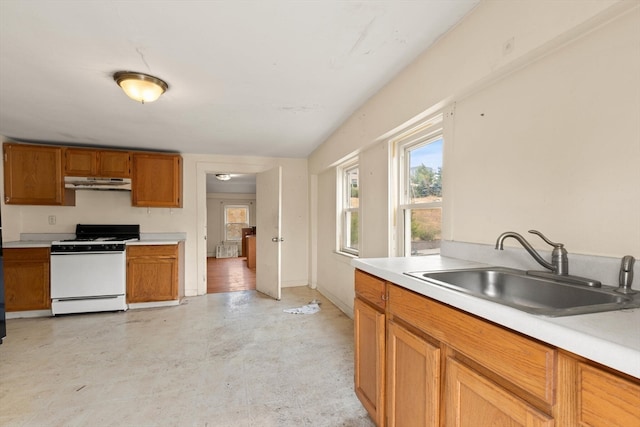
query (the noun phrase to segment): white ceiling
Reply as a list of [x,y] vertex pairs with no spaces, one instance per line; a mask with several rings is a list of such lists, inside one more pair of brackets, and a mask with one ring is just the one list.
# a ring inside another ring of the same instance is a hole
[[[470,11],[480,0],[393,0],[389,1],[283,0],[154,1],[0,0],[0,135],[18,140],[176,151],[186,153],[291,157],[306,157],[322,143],[344,120],[438,38]],[[140,71],[165,79],[171,87],[157,102],[143,105],[126,98],[111,77],[118,70]]]
[[256,174],[234,174],[229,174],[232,178],[227,181],[221,181],[216,178],[214,174],[206,174],[206,183],[207,193],[225,193],[248,194],[256,194]]

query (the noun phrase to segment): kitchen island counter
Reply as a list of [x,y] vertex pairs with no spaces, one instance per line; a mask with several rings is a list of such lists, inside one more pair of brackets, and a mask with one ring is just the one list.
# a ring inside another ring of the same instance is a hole
[[640,379],[640,309],[631,309],[600,313],[560,317],[550,317],[538,316],[426,282],[403,274],[412,271],[438,271],[451,269],[487,267],[485,264],[436,255],[423,257],[354,259],[351,264],[356,268],[415,292],[495,323],[630,375]]

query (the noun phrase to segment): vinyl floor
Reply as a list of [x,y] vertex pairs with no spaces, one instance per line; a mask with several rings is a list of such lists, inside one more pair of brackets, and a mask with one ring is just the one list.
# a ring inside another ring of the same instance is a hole
[[[372,423],[353,392],[353,322],[316,291],[302,287],[283,289],[283,300],[276,301],[255,291],[210,294],[184,299],[179,306],[133,310],[125,312],[66,315],[53,318],[13,319],[8,321],[8,334],[0,348],[0,426],[12,426],[259,426],[317,426],[372,427]],[[283,313],[283,309],[298,307],[318,298],[322,303],[320,313],[309,315]]]

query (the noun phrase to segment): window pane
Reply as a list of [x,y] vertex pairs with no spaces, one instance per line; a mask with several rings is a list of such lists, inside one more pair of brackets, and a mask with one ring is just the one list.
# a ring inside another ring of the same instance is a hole
[[249,224],[243,223],[227,223],[226,226],[226,239],[224,240],[231,241],[241,241],[242,237],[242,228],[247,228]]
[[247,223],[248,209],[244,207],[227,207],[226,210],[226,223]]
[[346,202],[347,208],[359,208],[359,190],[358,169],[356,168],[345,170],[345,186],[346,184],[345,193],[347,198]]
[[434,208],[430,209],[412,209],[410,212],[411,217],[410,222],[410,234],[411,256],[425,255],[438,252],[441,240],[441,208]]
[[408,176],[409,180],[408,187],[407,202],[408,204],[437,202],[442,200],[442,155],[443,139],[440,138],[428,144],[407,150],[407,154],[409,170]]
[[345,226],[346,228],[344,232],[345,240],[345,248],[354,250],[358,251],[359,245],[358,233],[359,227],[358,220],[359,220],[357,211],[346,211],[345,214]]
[[249,210],[248,206],[225,206],[225,240],[228,241],[242,241],[242,228],[245,228],[249,226]]

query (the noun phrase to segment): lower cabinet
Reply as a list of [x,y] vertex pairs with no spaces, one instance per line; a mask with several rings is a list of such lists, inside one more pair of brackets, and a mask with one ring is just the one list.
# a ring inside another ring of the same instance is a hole
[[371,417],[377,425],[383,425],[386,416],[385,407],[385,388],[386,326],[385,322],[386,292],[386,283],[382,280],[357,270],[355,276],[354,325],[355,325],[354,366],[355,393]]
[[558,397],[560,401],[573,399],[576,404],[568,406],[559,413],[558,425],[605,427],[618,426],[640,426],[640,381],[636,378],[623,375],[609,369],[595,365],[589,361],[569,354],[561,353],[558,362],[560,366],[564,366],[566,380],[563,384],[559,384]]
[[3,250],[4,268],[5,302],[7,312],[17,311],[46,310],[51,308],[50,289],[50,248],[8,248]]
[[553,419],[538,410],[513,394],[494,383],[471,368],[452,358],[448,358],[446,362],[445,397],[445,426],[515,426],[538,427],[550,427],[554,425]]
[[131,245],[127,247],[127,303],[136,303],[177,300],[179,296],[181,276],[180,271],[182,261],[180,255],[181,244],[173,244],[169,245]]
[[361,299],[356,299],[354,303],[355,345],[355,360],[354,373],[356,394],[365,407],[372,418],[376,421],[380,420],[384,413],[383,389],[384,385],[385,329],[385,318],[384,314],[373,308]]
[[[585,427],[640,426],[640,380],[618,372],[418,294],[360,271],[355,272],[355,384],[356,394],[377,426],[404,427],[440,426],[471,427],[516,427],[580,426]],[[379,355],[382,348],[387,354]],[[385,338],[379,338],[382,330]]]
[[387,389],[388,408],[387,415],[388,426],[399,427],[419,427],[424,426],[435,427],[439,426],[440,378],[440,348],[434,345],[391,320],[388,325],[388,345],[387,370],[388,374]]

